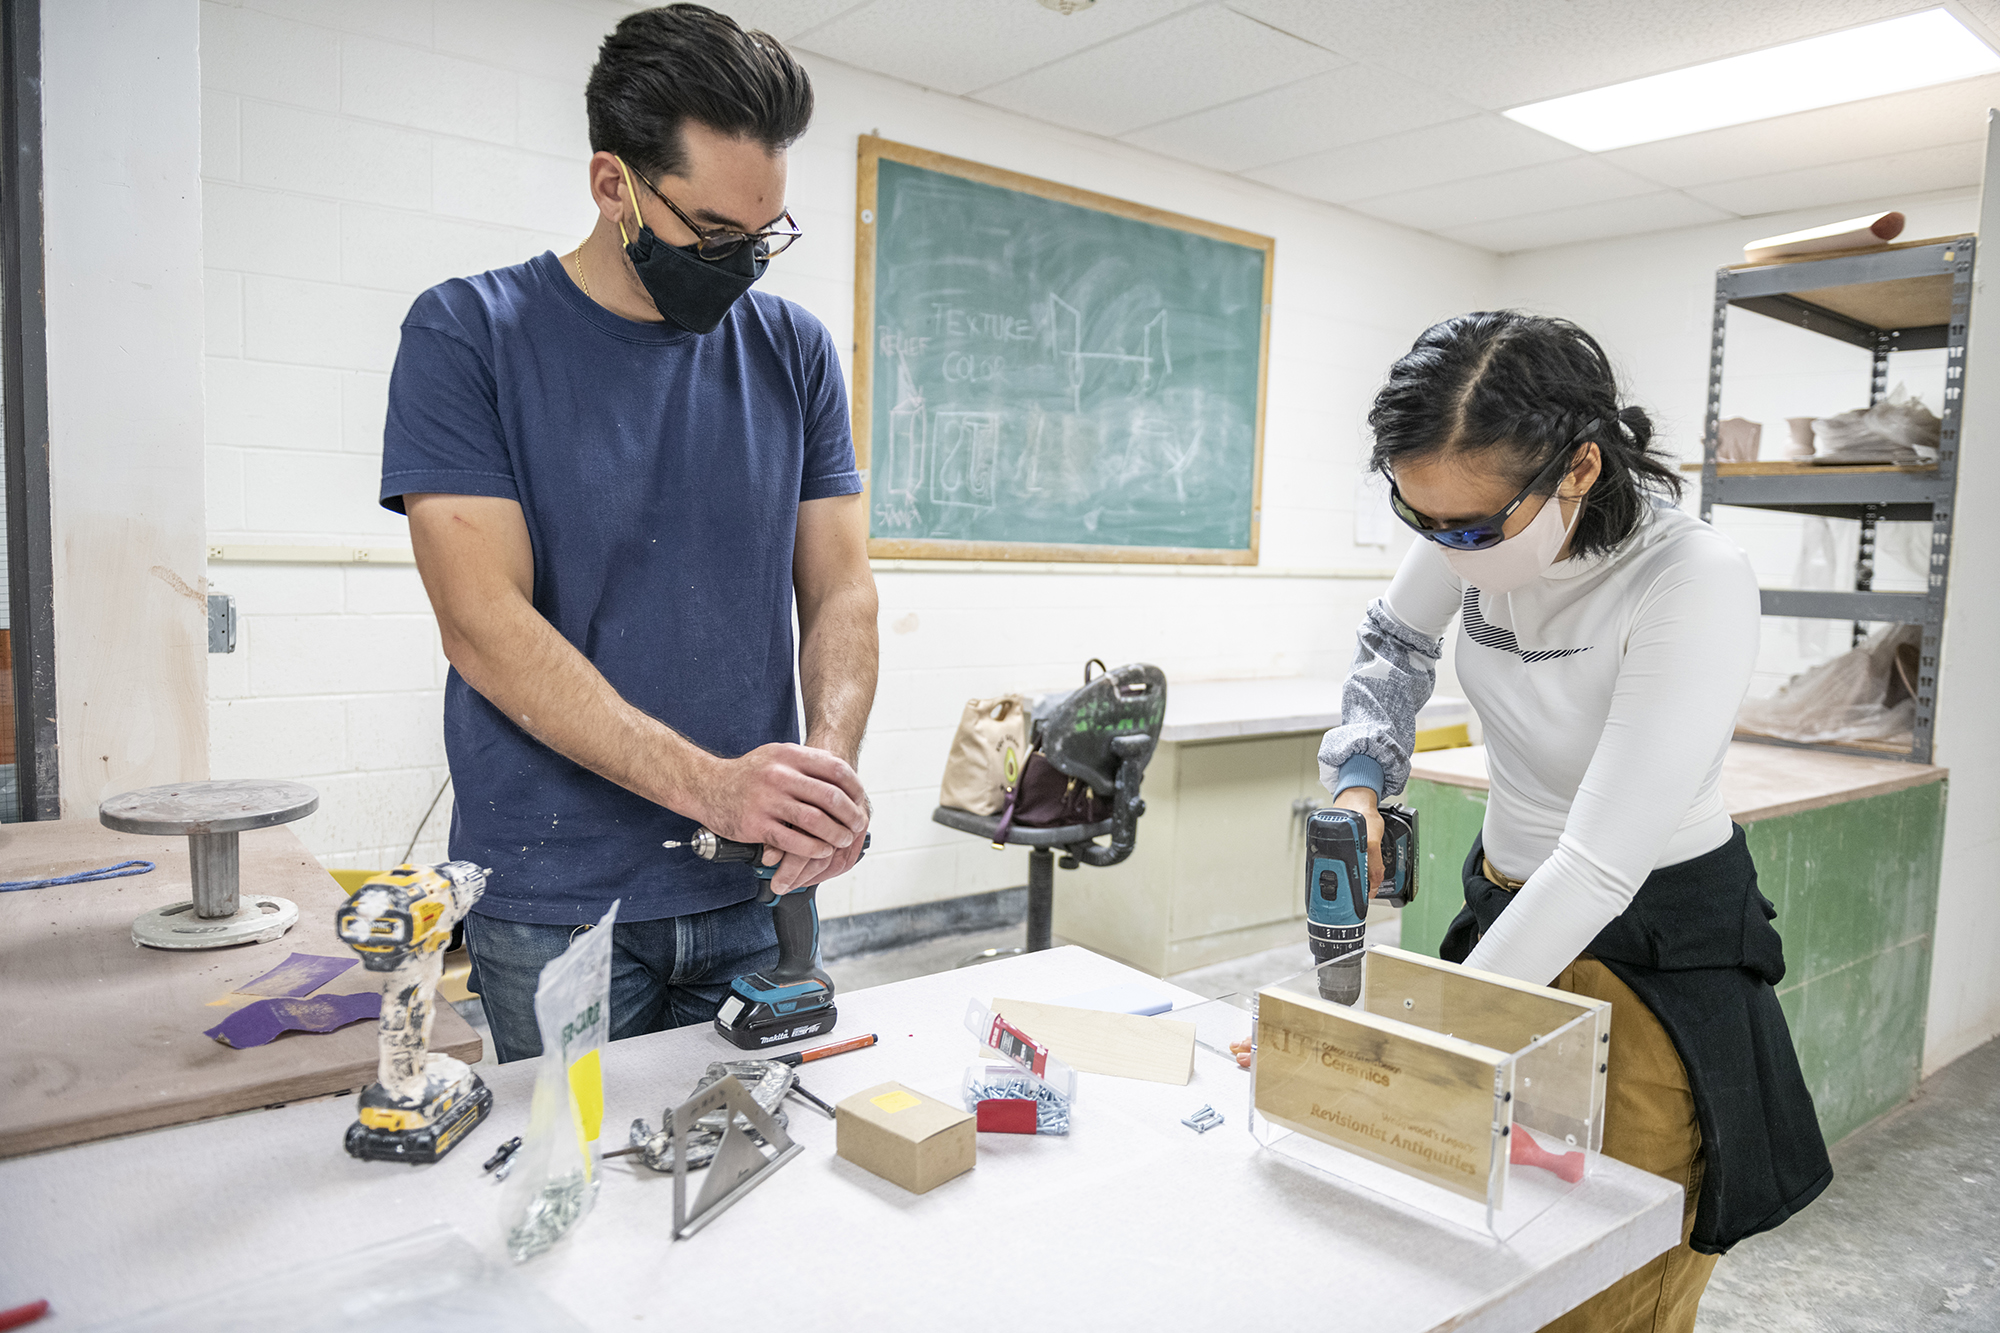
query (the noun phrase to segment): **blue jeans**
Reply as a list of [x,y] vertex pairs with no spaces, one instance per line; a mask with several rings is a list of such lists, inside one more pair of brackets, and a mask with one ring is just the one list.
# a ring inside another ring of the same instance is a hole
[[[610,984],[612,1040],[713,1020],[733,978],[774,965],[778,955],[772,909],[752,899],[735,905],[679,917],[614,925]],[[466,943],[473,967],[468,986],[482,998],[496,1060],[503,1063],[540,1056],[542,1048],[533,999],[543,966],[566,951],[573,937],[592,927],[506,921],[474,913],[466,918]]]

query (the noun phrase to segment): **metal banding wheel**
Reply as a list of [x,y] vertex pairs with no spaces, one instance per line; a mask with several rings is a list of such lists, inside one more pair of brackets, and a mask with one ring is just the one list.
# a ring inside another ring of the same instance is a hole
[[289,899],[253,893],[246,903],[239,893],[239,840],[241,831],[272,827],[302,818],[316,811],[319,796],[313,788],[291,781],[239,779],[164,785],[125,793],[102,803],[99,813],[102,824],[117,831],[147,835],[188,837],[193,899],[146,912],[133,922],[134,943],[165,949],[201,949],[276,939],[295,923],[300,912]]

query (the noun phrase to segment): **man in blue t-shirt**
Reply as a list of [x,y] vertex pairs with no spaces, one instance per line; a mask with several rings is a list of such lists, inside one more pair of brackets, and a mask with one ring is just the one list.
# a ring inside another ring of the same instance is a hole
[[808,126],[813,98],[807,74],[777,41],[694,4],[633,13],[605,41],[585,92],[593,150],[587,184],[601,217],[579,249],[431,288],[408,314],[390,388],[381,503],[408,515],[417,560],[453,668],[446,683],[445,738],[455,790],[450,852],[493,871],[465,934],[500,1061],[540,1052],[532,999],[541,968],[615,901],[612,1033],[615,1038],[711,1019],[733,977],[775,961],[774,929],[747,870],[661,849],[700,826],[783,853],[773,884],[780,893],[843,873],[857,861],[870,813],[853,766],[876,688],[876,600],[840,366],[826,328],[798,306],[749,288],[799,230],[785,207],[786,149]]

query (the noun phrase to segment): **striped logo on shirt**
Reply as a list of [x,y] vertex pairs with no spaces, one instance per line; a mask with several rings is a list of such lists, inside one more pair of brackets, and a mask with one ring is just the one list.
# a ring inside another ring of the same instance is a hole
[[1485,620],[1480,610],[1478,589],[1469,585],[1464,591],[1463,612],[1465,629],[1469,638],[1485,647],[1516,654],[1527,664],[1557,659],[1586,651],[1589,647],[1526,651],[1520,648],[1516,635],[1511,630],[1493,625]]

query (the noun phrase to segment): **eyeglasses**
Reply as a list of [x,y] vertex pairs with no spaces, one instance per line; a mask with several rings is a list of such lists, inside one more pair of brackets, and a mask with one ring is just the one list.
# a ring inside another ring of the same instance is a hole
[[1501,510],[1487,517],[1459,524],[1444,525],[1414,509],[1401,495],[1392,475],[1390,479],[1391,508],[1404,523],[1426,539],[1455,550],[1468,551],[1487,549],[1504,540],[1504,524],[1529,496],[1567,471],[1581,445],[1601,429],[1601,421],[1593,420],[1556,454],[1544,468]]
[[781,253],[802,235],[802,231],[787,209],[773,227],[750,233],[726,229],[703,229],[651,182],[640,176],[651,192],[673,212],[696,237],[696,253],[702,260],[717,261],[733,255],[746,244],[753,244],[755,258],[762,261]]

